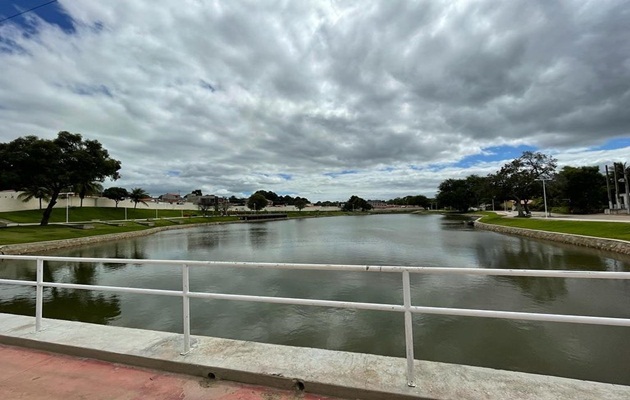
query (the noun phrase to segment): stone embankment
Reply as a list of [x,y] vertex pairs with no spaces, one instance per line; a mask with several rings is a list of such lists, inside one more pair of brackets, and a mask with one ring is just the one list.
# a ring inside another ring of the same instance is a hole
[[478,220],[473,223],[476,228],[492,231],[505,234],[509,234],[564,243],[579,246],[592,248],[600,250],[620,253],[630,255],[630,242],[622,240],[601,238],[581,235],[552,232],[522,228],[509,227],[505,226],[483,223]]

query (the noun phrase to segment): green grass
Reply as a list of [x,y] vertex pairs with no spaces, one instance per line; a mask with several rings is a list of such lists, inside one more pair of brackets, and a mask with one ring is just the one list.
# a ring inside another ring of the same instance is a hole
[[630,223],[589,221],[564,221],[540,219],[522,218],[507,218],[493,213],[485,212],[481,222],[498,225],[520,228],[532,229],[553,232],[582,235],[605,238],[624,240],[630,240]]
[[[119,208],[93,207],[69,207],[68,212],[69,222],[100,220],[121,220],[125,219],[125,209],[121,207]],[[24,210],[26,211],[6,212],[0,213],[0,219],[8,220],[17,223],[36,223],[40,222],[44,210]],[[127,208],[127,219],[143,219],[156,217],[156,211],[152,210],[139,208],[135,209],[131,208]],[[66,222],[66,208],[54,208],[49,222]],[[182,217],[182,210],[158,210],[158,217]],[[184,214],[199,214],[199,211],[195,210],[186,211],[185,209]]]
[[[78,229],[60,225],[36,226],[25,226],[0,228],[0,245],[27,243],[52,240],[69,239],[150,229],[150,227],[130,221],[125,222],[125,226],[114,226],[96,222],[89,222],[94,220],[107,221],[124,219],[124,208],[99,208],[88,207],[84,208],[70,208],[69,222],[88,221],[95,229]],[[155,219],[155,210],[127,209],[128,219],[137,219],[152,220],[156,227],[179,225],[178,221],[185,225],[213,222],[224,222],[235,221],[238,217],[200,217],[200,216],[181,218],[182,212],[174,210],[159,210],[157,215],[161,218],[173,218],[173,220]],[[41,216],[41,210],[28,210],[26,211],[0,213],[0,218],[18,223],[39,223]],[[65,222],[65,209],[54,209],[50,222]],[[184,211],[184,214],[199,213],[196,211]]]

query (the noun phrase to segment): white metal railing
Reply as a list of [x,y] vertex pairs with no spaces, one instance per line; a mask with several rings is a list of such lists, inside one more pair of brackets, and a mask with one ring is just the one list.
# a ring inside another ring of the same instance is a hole
[[[10,279],[0,279],[0,284],[31,286],[36,286],[36,304],[35,329],[38,333],[42,327],[43,303],[43,288],[47,287],[172,296],[181,297],[183,306],[183,356],[191,350],[190,325],[190,309],[189,304],[191,298],[229,300],[354,309],[399,312],[404,313],[407,369],[407,384],[414,387],[414,354],[412,314],[430,314],[537,321],[573,323],[630,327],[630,318],[620,318],[488,310],[415,306],[411,304],[410,274],[434,274],[531,277],[554,278],[601,279],[630,280],[630,272],[606,272],[584,271],[456,268],[399,266],[267,263],[212,261],[133,259],[0,255],[0,260],[28,260],[36,262],[36,281],[29,281]],[[191,292],[189,286],[189,268],[201,266],[235,267],[261,269],[312,270],[389,273],[402,273],[403,304],[368,303],[312,299],[197,292]],[[180,265],[182,269],[182,290],[171,290],[45,282],[43,278],[44,261],[63,262]]]

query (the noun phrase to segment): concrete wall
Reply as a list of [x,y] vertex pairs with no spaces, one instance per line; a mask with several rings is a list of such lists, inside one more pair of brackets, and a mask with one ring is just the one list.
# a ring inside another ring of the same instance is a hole
[[[39,209],[39,200],[35,199],[25,202],[18,198],[21,192],[9,191],[0,191],[0,212],[19,211],[26,210]],[[138,202],[137,208],[168,210],[196,210],[197,206],[191,203],[176,204],[148,202],[147,205]],[[116,203],[113,200],[102,197],[86,197],[83,201],[83,207],[116,207]],[[81,204],[78,196],[69,196],[68,203],[68,207],[77,207]],[[118,208],[134,208],[134,203],[129,200],[119,201]],[[66,208],[66,198],[58,200],[54,208]],[[45,208],[48,203],[42,200],[42,207]]]
[[539,239],[547,240],[585,247],[594,248],[600,250],[610,251],[630,255],[630,242],[621,240],[600,238],[588,236],[551,232],[529,229],[510,227],[479,222],[475,221],[474,226],[477,228],[507,234],[511,234]]
[[[30,210],[39,208],[39,200],[33,199],[25,203],[17,197],[21,192],[9,191],[0,191],[0,212]],[[199,208],[195,204],[189,203],[180,204],[161,202],[162,203],[149,202],[145,205],[139,202],[136,208],[143,209],[176,210],[196,210]],[[114,201],[103,197],[86,197],[83,201],[83,207],[115,207],[116,205]],[[263,211],[272,212],[300,211],[293,206],[277,207],[270,206]],[[307,207],[303,211],[337,211],[341,208],[335,207]],[[68,203],[69,207],[78,207],[80,204],[80,199],[76,196],[70,196]],[[134,203],[129,200],[119,201],[118,208],[134,208]],[[252,211],[245,206],[235,206],[230,208],[230,211]],[[66,198],[57,200],[56,208],[66,208]],[[43,201],[42,205],[43,209],[47,206],[47,202]]]

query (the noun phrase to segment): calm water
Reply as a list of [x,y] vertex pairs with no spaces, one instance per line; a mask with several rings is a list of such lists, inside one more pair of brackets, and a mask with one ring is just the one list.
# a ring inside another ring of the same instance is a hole
[[[163,232],[153,236],[53,253],[70,256],[284,262],[404,265],[491,268],[574,269],[605,271],[630,271],[630,257],[470,229],[459,220],[440,216],[379,215],[312,219],[246,224],[232,224]],[[626,384],[630,384],[630,332],[628,328],[416,315],[414,319],[415,358],[531,372]],[[404,357],[404,331],[402,314],[393,313],[191,299],[192,334],[274,343],[371,353]],[[412,275],[413,305],[418,305],[576,314],[630,318],[630,282],[536,278]],[[391,303],[402,303],[401,275],[306,271],[265,271],[215,267],[192,269],[190,290],[199,291]],[[164,297],[53,289],[45,289],[44,316],[122,326],[181,332],[181,300]],[[172,289],[181,289],[180,267],[104,264],[96,265],[48,263],[44,271],[50,281]],[[34,315],[34,289],[5,286],[0,287],[0,312]],[[34,263],[0,262],[0,277],[34,280]]]

